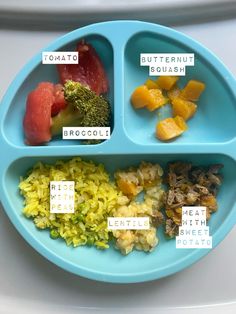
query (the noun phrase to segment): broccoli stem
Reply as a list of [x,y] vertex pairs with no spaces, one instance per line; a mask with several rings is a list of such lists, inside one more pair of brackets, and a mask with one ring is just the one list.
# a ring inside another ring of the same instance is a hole
[[51,131],[52,136],[56,136],[61,134],[62,133],[62,129],[63,127],[72,126],[80,126],[81,120],[82,120],[82,116],[80,112],[74,105],[69,103],[66,108],[60,111],[56,116],[52,118],[52,122]]

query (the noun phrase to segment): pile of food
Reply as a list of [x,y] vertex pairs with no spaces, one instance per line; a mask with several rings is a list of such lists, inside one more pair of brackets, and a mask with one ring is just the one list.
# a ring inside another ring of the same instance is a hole
[[152,112],[169,103],[171,104],[173,116],[160,121],[156,125],[156,137],[160,140],[165,141],[173,139],[179,136],[188,129],[186,121],[192,117],[196,113],[197,109],[196,101],[197,102],[201,94],[205,88],[205,84],[196,80],[190,80],[182,90],[177,86],[178,76],[161,76],[156,81],[148,79],[145,84],[140,86],[135,89],[131,96],[131,103],[135,109],[145,108]]
[[[212,165],[208,167],[195,167],[191,163],[177,162],[170,163],[165,175],[160,165],[156,163],[142,162],[137,166],[122,170],[117,170],[114,174],[114,180],[112,180],[102,164],[96,164],[91,161],[85,161],[80,158],[74,158],[68,161],[58,161],[53,165],[38,163],[29,172],[26,177],[22,178],[19,185],[20,192],[24,198],[23,214],[34,221],[37,228],[48,230],[52,239],[63,238],[68,245],[78,246],[83,245],[94,246],[101,249],[107,249],[111,240],[115,243],[115,247],[125,255],[129,253],[134,249],[151,253],[158,243],[157,228],[164,223],[166,236],[172,238],[178,234],[178,229],[181,224],[181,206],[207,206],[207,220],[217,209],[217,201],[216,197],[218,189],[222,182],[222,178],[219,172],[222,165]],[[75,200],[74,204],[75,212],[71,214],[56,214],[50,213],[50,181],[75,181]],[[150,228],[145,230],[108,230],[107,217],[149,217]]]
[[182,206],[205,206],[207,214],[206,220],[210,220],[211,214],[216,211],[218,206],[216,196],[222,181],[222,177],[219,172],[223,165],[219,164],[212,165],[208,167],[195,167],[190,163],[179,162],[169,163],[169,168],[167,174],[166,182],[168,186],[168,189],[166,193],[165,204],[165,211],[167,218],[165,222],[165,233],[171,238],[177,235],[182,221]]
[[[126,170],[116,172],[115,175],[116,182],[118,187],[126,197],[123,198],[123,204],[114,211],[114,217],[149,217],[150,227],[148,230],[114,230],[113,234],[116,240],[116,246],[120,249],[123,254],[128,254],[134,249],[146,251],[152,251],[158,243],[158,239],[156,233],[158,225],[159,226],[163,223],[164,219],[163,215],[160,210],[163,206],[164,196],[164,191],[161,184],[163,172],[162,168],[157,164],[142,162],[138,168],[133,167]],[[134,198],[144,191],[144,200],[141,202],[136,201]]]
[[60,83],[56,84],[49,82],[42,82],[32,91],[28,95],[26,103],[26,111],[24,116],[23,125],[25,136],[25,142],[29,145],[38,145],[49,142],[53,136],[57,136],[61,134],[63,127],[73,126],[102,127],[106,127],[110,126],[110,119],[111,107],[104,95],[108,92],[109,86],[104,67],[95,49],[83,40],[78,43],[77,48],[79,55],[79,64],[58,64],[57,67]]
[[[26,178],[21,180],[19,187],[21,192],[25,199],[25,206],[23,210],[24,215],[29,218],[33,218],[36,227],[42,229],[49,229],[51,234],[52,238],[62,237],[68,245],[72,244],[74,246],[89,244],[87,245],[94,245],[99,248],[108,248],[108,244],[109,236],[107,228],[107,217],[112,214],[113,210],[119,206],[119,199],[123,195],[117,188],[114,183],[110,182],[108,174],[102,164],[96,165],[90,161],[84,161],[79,158],[75,158],[68,161],[59,161],[52,165],[37,163]],[[74,214],[54,214],[50,213],[50,190],[49,185],[50,181],[75,181],[75,210]]]

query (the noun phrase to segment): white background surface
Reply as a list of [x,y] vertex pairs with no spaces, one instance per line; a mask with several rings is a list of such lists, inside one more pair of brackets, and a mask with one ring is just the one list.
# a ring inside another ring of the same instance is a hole
[[[14,229],[0,206],[0,314],[33,313],[85,313],[89,312],[112,313],[168,313],[182,314],[189,313],[236,313],[236,226],[219,246],[199,262],[188,269],[173,276],[152,282],[128,285],[115,285],[90,281],[65,272],[44,259],[29,246]],[[1,98],[7,87],[18,71],[35,53],[61,34],[56,32],[12,31],[1,29],[0,34],[1,49],[0,54],[0,71],[1,75],[0,94]],[[236,20],[230,20],[206,24],[186,26],[175,28],[200,41],[218,55],[236,76],[236,47],[235,43],[236,25]],[[1,153],[1,158],[5,158]]]

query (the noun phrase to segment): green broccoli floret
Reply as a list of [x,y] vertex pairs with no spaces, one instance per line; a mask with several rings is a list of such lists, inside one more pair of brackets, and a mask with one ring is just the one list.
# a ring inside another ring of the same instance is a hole
[[64,93],[66,101],[76,107],[79,111],[82,117],[80,122],[80,126],[85,127],[108,127],[110,124],[110,118],[111,110],[109,102],[102,96],[99,96],[94,92],[87,87],[82,85],[78,82],[70,81],[66,81],[64,88]]

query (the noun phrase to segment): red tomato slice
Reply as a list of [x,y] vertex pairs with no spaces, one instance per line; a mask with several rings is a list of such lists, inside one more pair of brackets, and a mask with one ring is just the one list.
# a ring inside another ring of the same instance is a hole
[[90,87],[95,93],[99,95],[107,92],[109,87],[108,80],[102,63],[95,49],[89,44],[83,40],[78,43],[77,48],[78,53],[79,51],[79,64],[58,64],[57,67],[61,83],[64,84],[68,80],[79,82]]
[[26,140],[27,145],[38,145],[42,143],[50,141],[51,137],[50,126],[51,128],[51,109],[54,99],[54,97],[51,88],[45,87],[37,88],[28,95],[26,106],[26,112],[24,117],[23,124]]
[[47,89],[52,92],[54,91],[54,84],[50,82],[42,82],[38,84],[37,89]]
[[52,104],[51,111],[51,115],[52,117],[58,114],[61,110],[65,108],[67,104],[64,98],[64,94],[63,87],[61,84],[58,84],[54,85],[53,83],[49,82],[42,82],[38,84],[37,89],[47,89],[53,93],[54,99],[53,106]]
[[38,145],[50,141],[51,137],[51,133],[50,129],[51,125],[51,116],[54,116],[67,106],[67,104],[64,98],[63,86],[59,84],[54,85],[53,83],[49,82],[42,82],[38,84],[37,88],[28,95],[26,106],[26,112],[24,118],[23,125],[26,139],[26,143],[30,145]]
[[63,86],[61,84],[58,84],[54,85],[53,93],[54,97],[54,102],[51,109],[51,115],[52,117],[56,115],[63,109],[67,106],[67,104],[65,100],[64,95]]

